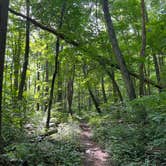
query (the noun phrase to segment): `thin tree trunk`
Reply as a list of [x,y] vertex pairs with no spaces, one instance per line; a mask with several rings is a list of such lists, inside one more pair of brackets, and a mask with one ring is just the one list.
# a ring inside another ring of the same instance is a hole
[[[59,51],[60,43],[60,39],[61,38],[57,37],[56,46],[56,51],[55,62],[55,66],[53,76],[51,85],[50,94],[48,106],[48,111],[46,123],[46,127],[48,130],[49,126],[51,114],[51,112],[52,104],[53,96],[55,81],[58,71],[58,65]],[[61,16],[60,15],[59,29],[61,29],[63,23],[63,19],[65,11],[65,7],[66,5],[65,0],[62,5]]]
[[[160,84],[160,70],[158,60],[156,56],[157,55],[153,55],[153,60],[155,68],[156,76],[158,84]],[[159,89],[159,92],[161,92],[161,89]]]
[[68,103],[69,114],[70,113],[72,117],[73,113],[72,106],[73,101],[74,87],[73,83],[74,84],[75,70],[75,64],[72,69],[72,73],[71,71],[72,75],[68,82],[68,86],[67,91],[68,89],[67,93],[68,91],[67,95]]
[[[142,20],[142,46],[141,50],[140,57],[143,58],[145,57],[146,43],[146,15],[145,4],[144,0],[141,0],[141,4]],[[145,95],[145,91],[144,80],[144,63],[143,61],[140,65],[139,69],[140,73],[140,81],[139,90],[140,96],[141,96]]]
[[[21,29],[18,34],[18,39],[16,40],[18,40],[16,44],[15,42],[16,46],[16,49],[14,54],[13,55],[14,69],[14,94],[16,94],[17,90],[18,92],[18,88],[19,82],[18,84],[19,80],[18,82],[19,75],[20,61],[21,47],[21,31],[20,33]],[[15,96],[16,98],[16,95],[14,95]]]
[[105,90],[105,86],[104,77],[102,76],[101,80],[101,84],[103,97],[104,103],[107,103],[107,98]]
[[128,70],[123,56],[119,47],[119,46],[115,32],[113,25],[113,24],[110,13],[109,14],[108,0],[102,0],[103,4],[103,9],[105,20],[107,27],[108,32],[110,41],[111,41],[112,47],[116,57],[116,59],[119,65],[121,73],[123,77],[127,91],[130,101],[131,100],[136,98],[135,90],[133,84],[133,83]]
[[0,0],[0,150],[1,148],[0,152],[2,149],[3,140],[2,137],[2,97],[3,81],[4,64],[5,57],[6,43],[7,24],[8,18],[8,14],[9,0]]
[[[49,67],[48,60],[46,60],[45,69],[46,74],[45,75],[45,81],[47,84],[45,90],[45,96],[48,96],[49,88],[48,84],[49,82]],[[44,112],[46,112],[48,106],[48,102],[46,100],[45,105]]]
[[73,78],[69,80],[67,84],[67,94],[68,106],[68,110],[71,116],[73,115],[72,105],[73,99],[73,87],[74,79]]
[[[40,64],[37,59],[37,93],[40,93],[40,85],[39,82],[40,82]],[[37,102],[37,111],[39,111],[40,110],[40,104],[39,101]],[[38,96],[40,96],[39,94]],[[39,100],[39,99],[38,99]]]
[[12,99],[13,97],[13,92],[12,94],[13,90],[13,64],[11,64],[10,67],[10,91],[12,95]]
[[58,109],[60,112],[62,109],[62,81],[61,68],[61,64],[59,60],[58,65],[58,90],[57,95]]
[[[30,39],[30,22],[27,18],[26,23],[26,40],[25,49],[24,62],[22,71],[21,75],[21,79],[19,87],[18,98],[18,100],[22,100],[24,88],[25,88],[26,74],[29,61],[29,55],[30,45],[29,47]],[[30,5],[29,0],[26,0],[26,14],[28,18],[29,16]]]

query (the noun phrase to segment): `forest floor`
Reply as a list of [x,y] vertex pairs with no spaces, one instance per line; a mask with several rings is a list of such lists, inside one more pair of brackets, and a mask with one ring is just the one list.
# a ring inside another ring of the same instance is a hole
[[108,158],[109,156],[107,152],[105,151],[98,145],[92,140],[92,132],[90,128],[87,124],[83,123],[82,124],[81,122],[80,127],[82,131],[81,132],[81,136],[80,141],[81,145],[85,151],[83,162],[83,165],[86,166],[108,166]]

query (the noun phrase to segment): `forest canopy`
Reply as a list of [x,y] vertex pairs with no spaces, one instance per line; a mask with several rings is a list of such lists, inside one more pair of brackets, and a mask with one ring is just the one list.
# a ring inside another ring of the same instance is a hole
[[[166,164],[166,131],[165,127],[166,123],[166,38],[166,2],[161,0],[36,0],[0,0],[0,165],[29,165],[35,166],[60,165],[65,166],[90,165],[95,166],[95,157],[91,159],[91,165],[87,158],[92,158],[85,153],[89,148],[84,145],[86,141],[92,143],[94,148],[103,147],[99,150],[102,154],[107,156],[106,163],[101,157],[100,165],[139,166],[157,166]],[[89,135],[84,137],[87,130]]]

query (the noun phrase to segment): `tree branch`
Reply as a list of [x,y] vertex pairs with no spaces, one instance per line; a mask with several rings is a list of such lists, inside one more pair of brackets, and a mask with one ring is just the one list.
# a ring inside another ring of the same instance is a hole
[[75,46],[79,46],[79,43],[75,42],[77,41],[71,40],[66,36],[62,33],[59,32],[53,28],[46,26],[40,23],[34,19],[30,18],[32,17],[27,17],[27,16],[21,13],[15,11],[10,8],[9,7],[9,11],[13,14],[17,16],[21,17],[28,20],[35,26],[41,28],[41,29],[51,33],[57,36],[63,40],[67,41],[66,42]]
[[[66,42],[76,47],[80,47],[81,45],[81,44],[74,40],[72,40],[66,36],[62,33],[59,32],[55,29],[44,25],[40,23],[34,19],[30,18],[32,17],[27,17],[27,16],[21,13],[15,11],[10,8],[9,7],[9,11],[13,14],[17,16],[21,17],[25,19],[28,19],[33,25],[53,34],[60,38]],[[164,87],[145,77],[143,78],[145,79],[143,79],[145,83],[148,83],[155,87],[159,89],[163,89]],[[109,61],[107,61],[107,65],[109,62],[109,65],[119,70],[120,70],[120,67],[116,64],[113,63]],[[134,77],[140,80],[140,75],[135,73],[131,71],[129,71],[129,74]],[[98,56],[98,58],[100,61],[104,61],[104,58],[100,56]],[[81,47],[81,50],[87,52],[87,50],[86,50]]]

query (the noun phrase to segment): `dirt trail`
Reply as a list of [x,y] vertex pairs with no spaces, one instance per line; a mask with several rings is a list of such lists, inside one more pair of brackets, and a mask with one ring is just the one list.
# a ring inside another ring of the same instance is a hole
[[81,144],[85,150],[85,153],[83,162],[83,166],[109,166],[107,165],[111,166],[108,163],[108,153],[106,152],[102,149],[94,142],[92,141],[91,136],[92,138],[92,133],[88,125],[87,125],[83,123],[79,125],[82,130],[81,135]]

